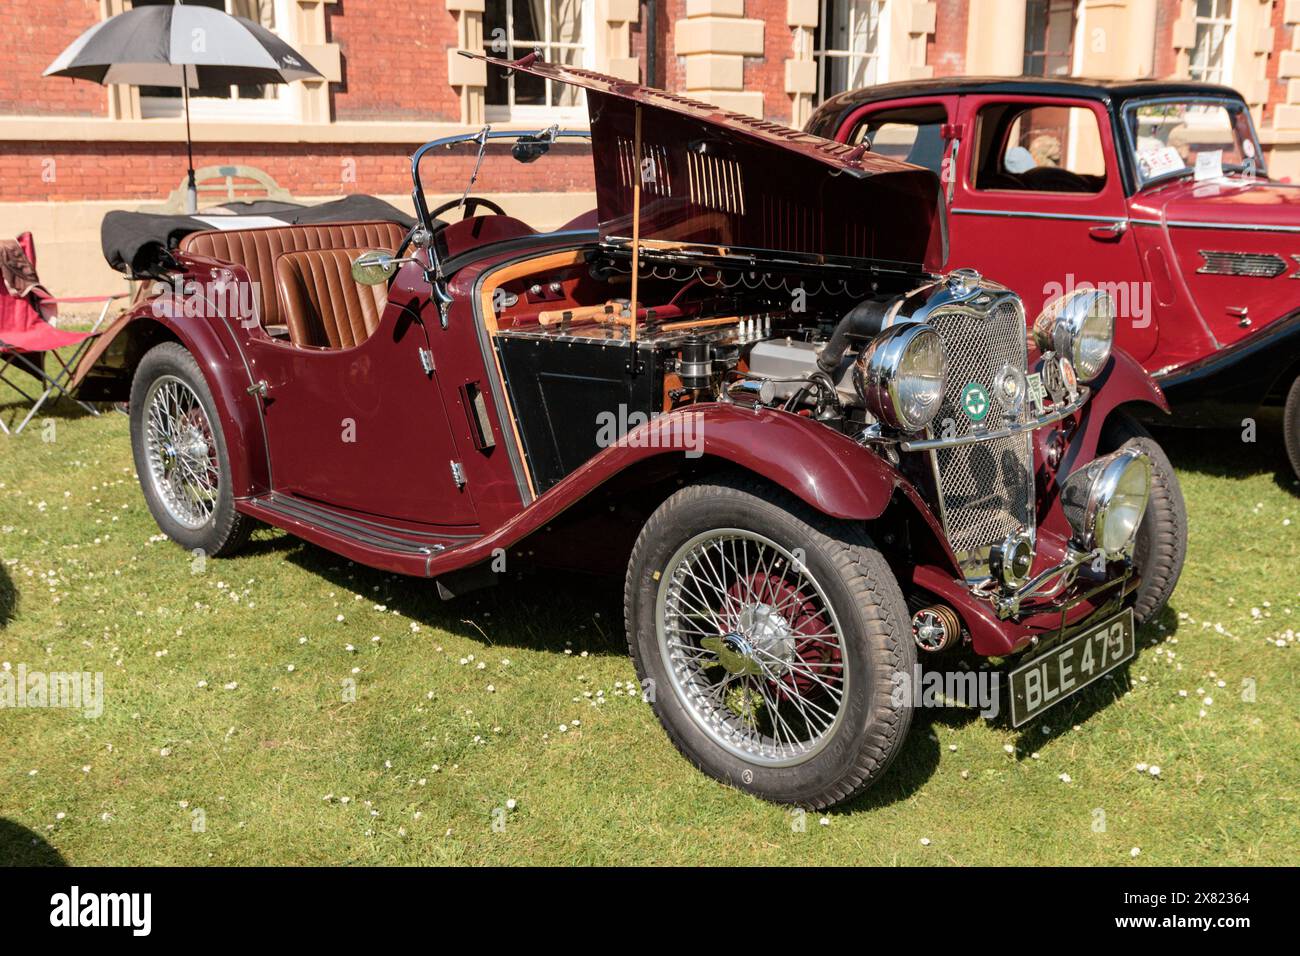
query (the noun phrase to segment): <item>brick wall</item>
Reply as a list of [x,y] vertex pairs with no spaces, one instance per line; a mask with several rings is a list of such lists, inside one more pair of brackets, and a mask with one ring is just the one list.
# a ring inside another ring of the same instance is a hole
[[[13,143],[0,152],[0,182],[4,183],[5,202],[117,199],[145,202],[163,200],[182,182],[186,167],[183,148],[131,143]],[[377,146],[348,144],[270,145],[252,150],[246,144],[196,144],[195,165],[242,164],[260,167],[296,197],[333,196],[349,193],[407,194],[411,188],[409,156],[419,144],[388,144]],[[491,150],[479,175],[479,192],[565,192],[594,190],[589,150],[581,146],[561,146],[536,163],[523,168],[508,155],[508,148]],[[459,192],[469,179],[474,161],[473,148],[427,158],[421,172],[429,193]]]
[[1173,75],[1176,69],[1176,51],[1173,45],[1173,30],[1175,21],[1179,18],[1181,10],[1181,0],[1162,0],[1157,4],[1154,67],[1153,73],[1156,78],[1167,78]]
[[1275,108],[1278,104],[1285,104],[1287,93],[1287,81],[1278,77],[1279,62],[1281,53],[1292,49],[1292,33],[1295,28],[1285,23],[1285,2],[1276,2],[1272,10],[1271,25],[1274,31],[1274,45],[1272,53],[1267,60],[1265,73],[1268,84],[1268,101],[1265,105],[1262,118],[1263,124],[1272,125]]
[[936,0],[936,30],[927,39],[927,63],[933,66],[935,76],[959,75],[966,72],[967,25],[969,10],[969,0]]
[[42,115],[103,116],[108,108],[106,90],[95,83],[65,79],[42,78],[41,74],[66,46],[100,19],[100,0],[3,0],[3,13],[0,40],[0,115]]
[[664,84],[663,88],[672,91],[679,91],[685,89],[685,59],[676,54],[675,37],[675,24],[686,17],[686,0],[659,0],[658,24],[663,33],[662,45],[660,49],[660,80]]
[[746,57],[744,64],[744,90],[762,92],[764,100],[764,117],[775,121],[788,123],[792,115],[792,98],[785,90],[785,62],[792,54],[794,34],[786,24],[787,0],[745,0],[745,17],[765,20],[763,57]]
[[342,0],[326,6],[328,39],[340,46],[343,68],[343,84],[332,84],[331,95],[335,119],[342,121],[401,120],[458,120],[460,113],[459,101],[448,82],[447,48],[457,45],[456,20],[441,0]]

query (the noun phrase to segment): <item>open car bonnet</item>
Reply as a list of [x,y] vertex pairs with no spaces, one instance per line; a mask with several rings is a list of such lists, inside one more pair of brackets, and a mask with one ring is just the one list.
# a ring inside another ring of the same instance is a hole
[[600,237],[605,245],[626,249],[632,242],[635,187],[640,180],[639,234],[643,258],[718,256],[748,258],[756,262],[824,265],[847,268],[941,269],[947,253],[939,180],[931,171],[882,157],[866,150],[591,71],[544,62],[533,55],[514,62],[461,51],[463,55],[486,61],[490,67],[516,70],[585,88],[590,119]]

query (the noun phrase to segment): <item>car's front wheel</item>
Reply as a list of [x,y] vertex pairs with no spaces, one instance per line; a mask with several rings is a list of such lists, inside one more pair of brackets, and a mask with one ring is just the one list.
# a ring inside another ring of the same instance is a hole
[[227,446],[211,393],[194,357],[181,345],[169,342],[156,346],[143,357],[134,375],[129,410],[134,461],[145,499],[161,531],[189,551],[201,550],[209,556],[233,553],[247,540],[253,521],[235,510]]
[[633,550],[624,591],[629,646],[642,684],[671,740],[692,763],[714,778],[766,799],[818,809],[845,802],[878,780],[903,743],[912,715],[911,695],[900,690],[914,675],[915,654],[904,599],[889,566],[861,526],[831,520],[779,490],[744,477],[729,477],[687,486],[670,497],[647,521]]
[[1300,477],[1300,376],[1291,385],[1285,404],[1284,413],[1284,438],[1286,451],[1296,477]]

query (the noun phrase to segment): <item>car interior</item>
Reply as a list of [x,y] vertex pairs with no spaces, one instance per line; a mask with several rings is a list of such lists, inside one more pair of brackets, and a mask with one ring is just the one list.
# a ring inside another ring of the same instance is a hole
[[[255,290],[255,305],[260,326],[272,340],[307,349],[346,349],[361,344],[377,329],[387,302],[387,285],[361,286],[351,277],[352,262],[365,251],[399,252],[408,236],[408,230],[398,222],[378,221],[291,225],[237,230],[208,230],[187,235],[180,243],[179,251],[245,267]],[[441,260],[454,270],[458,260],[486,246],[538,235],[537,230],[509,215],[491,200],[470,196],[464,201],[465,218],[437,229]],[[562,231],[593,229],[596,223],[593,209],[560,227]],[[435,217],[461,205],[458,199],[432,210]]]
[[1073,106],[1051,107],[1013,103],[985,105],[978,114],[974,167],[975,189],[1079,193],[1095,193],[1103,190],[1106,180],[1104,162],[1095,115],[1088,109]]

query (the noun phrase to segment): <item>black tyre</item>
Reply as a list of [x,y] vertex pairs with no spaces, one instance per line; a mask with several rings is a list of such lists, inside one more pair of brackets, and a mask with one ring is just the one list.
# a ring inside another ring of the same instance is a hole
[[744,476],[726,476],[682,488],[658,508],[643,527],[632,553],[625,586],[625,610],[630,650],[640,678],[671,741],[697,768],[723,782],[768,800],[820,809],[847,801],[879,779],[902,745],[912,718],[911,695],[899,692],[898,674],[912,680],[916,656],[904,599],[889,566],[861,527],[829,519],[783,492]]
[[133,380],[129,412],[135,466],[147,504],[161,530],[184,548],[214,556],[232,554],[246,541],[254,522],[235,511],[228,451],[212,395],[194,357],[178,343],[163,343],[150,350],[140,362]]
[[1121,413],[1108,419],[1102,434],[1100,452],[1107,453],[1126,447],[1135,447],[1147,454],[1152,462],[1152,481],[1150,499],[1136,538],[1133,560],[1142,582],[1133,599],[1134,616],[1138,625],[1157,619],[1175,589],[1185,560],[1187,540],[1187,516],[1180,485],[1172,465],[1161,447],[1144,427],[1130,417]]
[[1294,472],[1300,479],[1300,376],[1291,385],[1285,404],[1284,415],[1284,441],[1287,454]]

